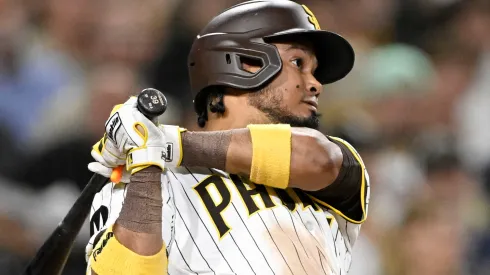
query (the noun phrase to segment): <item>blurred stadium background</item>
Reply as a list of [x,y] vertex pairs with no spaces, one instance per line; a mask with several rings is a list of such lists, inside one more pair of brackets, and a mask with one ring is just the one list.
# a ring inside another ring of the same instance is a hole
[[[321,98],[322,128],[325,133],[346,139],[357,147],[370,171],[372,186],[369,220],[364,225],[354,253],[351,275],[415,274],[422,275],[490,274],[490,29],[490,0],[305,0],[320,22],[323,29],[337,31],[351,41],[356,51],[356,67],[348,77],[336,84],[327,86]],[[234,0],[0,0],[0,274],[17,274],[65,214],[91,175],[85,167],[91,161],[90,148],[103,133],[103,126],[112,106],[147,87],[158,88],[168,94],[169,110],[161,119],[161,123],[174,124],[196,129],[196,117],[193,113],[187,78],[186,57],[194,37],[207,21],[222,10],[240,1]],[[88,224],[80,236],[64,274],[85,274],[84,248],[89,232]]]

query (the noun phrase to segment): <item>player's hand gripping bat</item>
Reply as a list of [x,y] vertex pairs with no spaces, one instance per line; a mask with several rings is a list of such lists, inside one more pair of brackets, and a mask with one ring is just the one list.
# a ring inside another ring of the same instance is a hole
[[[61,222],[37,252],[35,256],[27,266],[23,275],[58,275],[62,273],[65,264],[70,254],[73,244],[85,221],[90,212],[91,204],[96,193],[110,180],[98,174],[94,174],[91,178],[79,197]],[[155,89],[144,89],[138,96],[137,105],[138,110],[149,119],[152,120],[165,112],[167,105],[167,101],[163,93]],[[117,178],[119,175],[112,175],[111,178]],[[120,170],[115,169],[116,173],[120,173]]]

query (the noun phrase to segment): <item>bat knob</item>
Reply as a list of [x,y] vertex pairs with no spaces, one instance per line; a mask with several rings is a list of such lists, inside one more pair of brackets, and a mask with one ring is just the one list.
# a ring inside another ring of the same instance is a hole
[[151,120],[161,115],[166,111],[167,105],[167,101],[164,95],[161,91],[151,88],[147,88],[142,91],[138,96],[137,101],[137,107],[139,111],[149,119]]

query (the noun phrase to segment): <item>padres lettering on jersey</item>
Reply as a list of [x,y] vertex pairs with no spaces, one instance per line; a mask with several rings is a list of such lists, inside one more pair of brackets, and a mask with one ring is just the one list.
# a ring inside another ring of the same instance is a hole
[[[351,250],[359,233],[360,225],[347,220],[337,213],[318,203],[308,194],[298,189],[281,190],[251,183],[234,175],[229,175],[219,170],[200,168],[192,169],[181,167],[176,169],[167,170],[162,176],[163,216],[163,237],[167,245],[169,274],[293,274],[297,275],[310,274],[347,274],[351,260]],[[91,251],[91,244],[97,233],[115,221],[121,208],[125,193],[123,186],[108,184],[95,198],[91,215],[91,228],[94,234],[86,250]],[[369,197],[369,177],[364,170],[363,200],[366,211]],[[109,211],[109,218],[103,217],[106,211],[98,211],[105,206]]]
[[[271,209],[277,206],[274,202],[271,194],[275,194],[280,200],[289,210],[294,211],[298,205],[302,205],[303,208],[312,207],[317,211],[319,209],[312,199],[299,190],[288,189],[284,190],[259,185],[249,182],[245,183],[241,178],[236,175],[230,175],[229,179],[237,190],[242,201],[247,211],[249,217],[260,210]],[[223,212],[231,204],[231,192],[224,180],[219,174],[214,174],[197,183],[193,188],[198,194],[203,204],[215,226],[221,239],[231,229],[222,216]],[[218,198],[214,201],[213,196]]]

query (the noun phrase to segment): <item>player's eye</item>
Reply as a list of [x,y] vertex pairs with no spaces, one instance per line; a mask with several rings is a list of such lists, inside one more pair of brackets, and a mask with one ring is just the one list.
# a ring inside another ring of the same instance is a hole
[[301,68],[302,68],[303,64],[303,59],[299,58],[298,58],[296,59],[295,59],[291,61],[296,67]]

